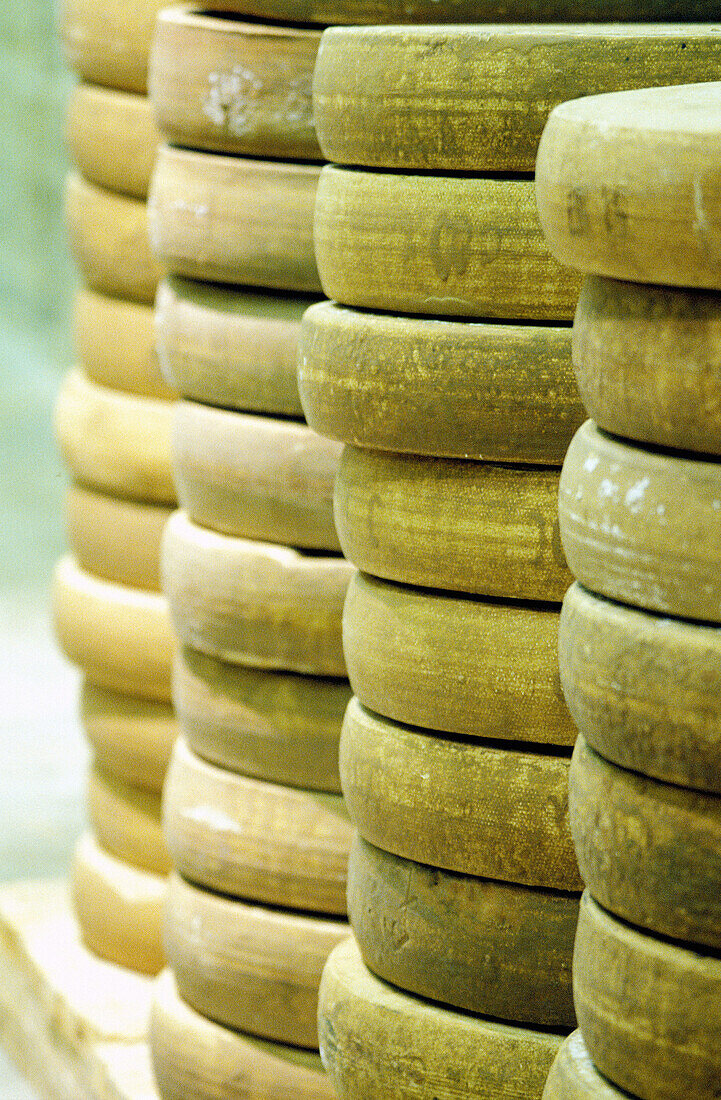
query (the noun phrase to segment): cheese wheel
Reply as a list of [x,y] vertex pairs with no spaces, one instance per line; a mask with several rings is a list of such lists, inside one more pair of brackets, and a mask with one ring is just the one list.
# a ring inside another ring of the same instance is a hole
[[403,993],[373,976],[363,963],[356,943],[350,938],[332,951],[324,971],[319,994],[319,1032],[321,1057],[340,1100],[379,1100],[383,1097],[413,1096],[429,1100],[540,1100],[545,1080],[560,1043],[560,1037],[549,1032],[538,1032],[455,1011]]
[[[556,107],[549,120],[539,148],[536,172],[539,214],[550,249],[561,262],[585,272],[638,282],[721,290],[721,188],[712,169],[721,152],[721,84],[708,82],[679,87],[636,90],[589,97]],[[717,26],[712,31],[721,50],[721,34]]]
[[342,447],[320,436],[304,424],[208,407],[195,402],[182,401],[176,407],[173,432],[173,465],[179,502],[194,522],[225,534],[312,549],[340,551],[333,515],[333,488]]
[[186,1100],[190,1096],[203,1100],[237,1100],[239,1093],[249,1100],[286,1100],[290,1095],[299,1100],[334,1100],[334,1093],[317,1054],[278,1043],[261,1040],[215,1023],[194,1010],[181,998],[172,971],[166,970],[157,981],[154,992],[150,1028],[150,1046],[155,1077],[159,1091],[164,1100]]
[[314,675],[345,676],[345,665],[342,652],[341,621],[344,600],[353,567],[341,557],[304,555],[287,547],[245,540],[212,532],[191,523],[183,512],[173,514],[165,529],[161,557],[162,580],[177,634],[183,643],[226,662]]
[[560,465],[573,433],[584,418],[570,364],[571,328],[525,325],[505,325],[366,313],[323,302],[310,307],[303,318],[297,380],[309,425],[324,436],[368,448],[423,455]]
[[316,255],[323,290],[328,297],[347,305],[398,312],[487,318],[568,321],[573,317],[579,285],[578,277],[559,265],[549,254],[538,222],[533,181],[466,176],[412,175],[352,170],[327,166],[322,169],[317,195],[314,232]]
[[560,602],[572,579],[561,550],[557,513],[558,471],[378,452],[345,446],[335,486],[335,517],[342,553],[362,571],[391,581],[487,596]]
[[565,756],[513,748],[498,748],[495,743],[444,738],[373,715],[355,699],[348,705],[339,749],[341,781],[349,816],[365,840],[384,851],[434,867],[501,881],[576,892],[582,888],[570,835],[567,794],[569,759]]
[[163,595],[122,586],[96,578],[82,570],[71,556],[61,558],[56,568],[53,583],[53,609],[55,629],[58,641],[67,658],[81,667],[91,682],[101,687],[152,700],[169,701],[172,657],[175,645],[166,599]]
[[80,369],[68,371],[60,390],[55,408],[55,433],[63,458],[78,481],[108,494],[139,501],[173,504],[176,496],[171,466],[171,420],[175,403],[116,391],[90,381]]
[[373,711],[403,723],[464,736],[573,746],[576,736],[559,684],[557,651],[558,611],[553,608],[512,603],[488,602],[445,593],[424,591],[388,583],[356,572],[350,583],[343,616],[343,643],[351,685],[360,702]]
[[716,954],[706,954],[643,933],[609,915],[586,893],[582,897],[573,966],[574,999],[580,1028],[594,1066],[610,1081],[643,1100],[653,1100],[662,1096],[671,1100],[710,1100],[721,1078],[721,1052],[718,1041],[721,994],[721,961]]
[[656,612],[721,623],[721,464],[644,449],[605,435],[589,420],[574,437],[563,468],[559,493],[559,510],[563,548],[573,575],[591,591]]
[[88,572],[98,577],[134,587],[152,590],[159,590],[159,570],[160,542],[164,525],[170,515],[170,509],[162,506],[118,499],[75,485],[69,488],[66,497],[66,523],[69,545],[79,565]]
[[575,1025],[571,986],[571,962],[578,912],[578,895],[527,888],[439,870],[383,852],[357,837],[352,846],[348,872],[348,913],[364,962],[376,975],[405,990],[462,1009],[516,1022],[560,1027]]
[[347,680],[278,673],[226,664],[185,646],[176,656],[173,681],[174,704],[188,744],[197,755],[220,767],[269,782],[339,794],[338,747],[343,715],[350,697]]
[[148,238],[147,207],[145,202],[109,191],[85,180],[77,172],[68,176],[66,191],[66,216],[71,252],[87,287],[96,292],[151,305],[161,273],[160,266],[151,254]]
[[171,870],[161,826],[161,808],[159,794],[137,787],[133,787],[94,765],[90,771],[87,790],[89,819],[95,835],[103,849],[116,858],[137,868],[161,875]]
[[307,160],[321,159],[312,116],[312,77],[321,34],[320,30],[243,22],[237,19],[212,17],[192,5],[163,10],[157,19],[150,62],[149,85],[158,124],[172,144],[225,153]]
[[162,379],[154,345],[153,322],[153,310],[150,306],[97,294],[82,288],[75,297],[74,335],[78,358],[88,378],[106,387],[152,398],[171,399],[177,395]]
[[564,1040],[551,1069],[543,1094],[543,1100],[627,1100],[627,1094],[621,1092],[599,1074],[591,1061],[580,1030],[576,1030]]
[[205,762],[191,752],[182,738],[176,743],[165,783],[163,813],[166,839],[176,870],[191,882],[231,896],[318,913],[346,914],[346,874],[352,831],[341,796],[304,791],[240,776]]
[[574,584],[565,599],[560,622],[559,647],[561,677],[568,707],[579,730],[599,754],[617,765],[675,784],[721,794],[721,631],[718,627],[663,618],[602,599]]
[[297,163],[245,159],[160,146],[148,202],[150,239],[154,252],[173,274],[211,281],[311,292],[320,290],[313,245],[313,214],[320,167]]
[[146,198],[157,148],[161,138],[153,119],[152,107],[147,97],[81,83],[74,90],[68,107],[67,140],[72,158],[86,179],[102,187],[140,199]]
[[80,697],[80,713],[83,730],[92,747],[94,760],[104,773],[111,772],[127,784],[160,794],[173,743],[180,732],[172,707],[167,703],[146,700],[105,689],[84,680]]
[[83,942],[94,954],[125,968],[149,974],[157,974],[166,963],[162,940],[162,916],[167,890],[167,878],[129,866],[105,852],[90,834],[85,834],[77,844],[72,863],[72,899]]
[[221,1024],[268,1039],[316,1049],[318,1040],[317,1021],[318,991],[323,967],[331,950],[350,933],[347,922],[251,905],[201,890],[172,875],[165,917],[165,940],[168,957],[181,997],[202,1015]]

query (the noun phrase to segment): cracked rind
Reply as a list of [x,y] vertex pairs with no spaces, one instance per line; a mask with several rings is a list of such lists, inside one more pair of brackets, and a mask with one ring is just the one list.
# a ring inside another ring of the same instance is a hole
[[152,106],[147,97],[87,84],[79,84],[73,91],[68,108],[66,139],[72,159],[85,178],[101,187],[142,200],[146,199],[157,148],[162,138],[154,123]]
[[74,336],[78,359],[89,380],[108,388],[150,398],[172,400],[177,393],[165,383],[160,372],[153,329],[154,309],[149,305],[122,300],[81,288],[75,297],[74,324]]
[[97,577],[121,584],[153,591],[160,590],[160,547],[163,528],[171,513],[171,508],[149,503],[125,500],[72,484],[66,493],[65,510],[66,529],[69,547],[81,567]]
[[92,748],[94,760],[104,772],[112,771],[119,779],[132,786],[143,788],[160,794],[172,747],[181,730],[170,703],[156,702],[102,688],[84,679],[80,697],[80,718],[83,731]]
[[620,1092],[597,1071],[591,1061],[580,1031],[576,1030],[563,1042],[549,1074],[543,1094],[543,1100],[628,1100],[628,1094]]

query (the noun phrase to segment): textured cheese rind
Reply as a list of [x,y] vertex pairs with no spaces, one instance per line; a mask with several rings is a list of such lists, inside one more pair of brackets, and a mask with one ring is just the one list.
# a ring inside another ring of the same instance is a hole
[[580,1031],[576,1030],[562,1043],[547,1080],[543,1095],[543,1100],[625,1100],[626,1096],[599,1074],[591,1061]]

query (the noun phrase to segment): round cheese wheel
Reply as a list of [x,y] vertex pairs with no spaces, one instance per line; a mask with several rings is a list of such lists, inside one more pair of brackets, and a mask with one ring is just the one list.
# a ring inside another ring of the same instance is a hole
[[321,30],[243,22],[236,19],[208,15],[192,6],[162,10],[156,22],[149,72],[149,86],[159,126],[172,144],[219,152],[273,158],[311,160],[321,158],[312,119],[312,79]]
[[147,97],[88,84],[80,84],[74,90],[68,107],[67,140],[72,158],[86,179],[102,187],[140,199],[146,198],[160,135],[155,125],[151,103]]
[[163,817],[166,838],[175,869],[190,881],[228,895],[310,912],[346,914],[346,872],[352,832],[342,797],[271,784],[235,774],[200,760],[181,739],[175,745],[164,789]]
[[371,451],[347,445],[343,452],[335,488],[335,519],[343,554],[364,572],[401,583],[495,597],[560,602],[572,579],[561,550],[557,518],[558,471]]
[[68,175],[66,194],[66,217],[71,251],[85,283],[92,291],[152,305],[162,270],[151,253],[148,237],[147,206],[143,201],[113,192],[89,182],[77,173]]
[[610,1081],[643,1100],[653,1100],[661,1096],[674,1100],[710,1100],[721,1078],[721,1051],[718,1042],[721,995],[721,961],[717,953],[707,954],[644,933],[606,913],[586,892],[582,898],[573,965],[574,998],[579,1025],[594,1066]]
[[373,976],[363,963],[356,943],[350,938],[332,951],[325,968],[319,994],[319,1031],[321,1058],[341,1100],[412,1096],[442,1100],[540,1100],[545,1080],[559,1047],[560,1037],[550,1032],[541,1032],[455,1011],[403,993]]
[[60,390],[55,409],[55,433],[63,458],[78,481],[108,494],[139,501],[173,504],[176,496],[171,466],[171,424],[174,402],[138,396],[113,390],[90,381],[80,369],[68,371]]
[[342,651],[341,622],[344,597],[354,568],[341,557],[306,555],[284,546],[255,542],[212,532],[193,524],[182,511],[174,514],[165,528],[161,557],[163,588],[167,596],[176,631],[183,643],[226,662],[314,675],[345,676],[345,665]]
[[186,1100],[190,1096],[203,1100],[237,1100],[239,1094],[250,1100],[286,1100],[290,1095],[298,1100],[334,1100],[335,1095],[317,1054],[291,1046],[261,1040],[215,1023],[194,1010],[181,998],[172,971],[166,970],[157,981],[154,991],[150,1028],[150,1046],[154,1073],[159,1091],[164,1100]]
[[354,698],[347,709],[340,746],[340,777],[349,815],[363,838],[384,851],[434,867],[519,884],[570,891],[582,889],[569,828],[567,796],[569,757],[509,747],[499,748],[495,743],[444,738],[373,715]]
[[79,361],[89,379],[110,388],[152,398],[171,399],[177,395],[164,381],[161,375],[154,344],[153,321],[153,308],[147,305],[110,297],[82,288],[75,297],[74,337]]
[[571,986],[571,964],[578,912],[578,895],[529,888],[443,871],[386,853],[357,837],[351,850],[348,873],[348,913],[364,962],[376,975],[405,990],[462,1009],[520,1023],[561,1027],[575,1025]]
[[[721,290],[721,189],[714,171],[721,149],[721,84],[707,82],[679,87],[636,90],[589,97],[558,106],[551,115],[539,148],[536,172],[539,215],[550,248],[560,262],[589,273],[637,282]],[[721,48],[721,33],[715,28],[717,50]]]
[[561,677],[567,703],[577,728],[598,753],[615,764],[671,783],[721,794],[721,630],[714,626],[659,617],[594,596],[576,584],[566,594],[560,622],[559,647]]
[[721,464],[640,448],[604,434],[590,420],[578,431],[570,447],[560,480],[559,507],[562,543],[572,574],[592,591],[648,610],[694,619],[721,622]]
[[164,595],[119,585],[93,577],[80,568],[70,555],[61,558],[56,568],[53,584],[53,612],[57,639],[66,656],[84,670],[90,682],[102,687],[151,700],[170,701],[170,684],[173,653],[176,644]]
[[197,755],[223,768],[269,782],[339,794],[338,747],[343,715],[350,697],[349,683],[344,680],[265,671],[225,663],[184,646],[176,657],[173,681],[174,704],[188,744]]
[[173,465],[179,502],[194,522],[225,534],[318,550],[340,551],[333,515],[333,489],[342,447],[320,436],[304,424],[215,408],[184,400],[176,406],[173,431]]
[[167,878],[137,869],[115,858],[103,850],[92,835],[86,834],[78,841],[72,862],[71,887],[73,905],[83,942],[96,955],[120,966],[143,973],[156,974],[165,966],[165,955],[162,942],[162,918],[167,889]]
[[314,232],[316,255],[323,290],[327,296],[343,304],[393,312],[487,318],[568,321],[572,318],[579,289],[579,277],[559,265],[549,254],[539,223],[532,180],[430,175],[404,175],[326,167],[322,170],[317,195]]
[[94,760],[103,773],[111,773],[127,784],[160,794],[172,747],[180,731],[172,707],[167,703],[146,700],[101,688],[84,679],[80,697],[80,713],[83,730],[92,747]]
[[320,168],[314,165],[226,156],[160,146],[148,203],[150,239],[154,252],[173,274],[211,281],[311,292],[320,290],[313,245],[313,215]]
[[580,1030],[576,1030],[564,1040],[552,1067],[543,1094],[543,1100],[627,1100],[627,1094],[620,1092],[598,1072],[591,1061]]
[[163,528],[170,515],[170,508],[120,499],[74,485],[69,488],[66,497],[66,524],[69,545],[79,565],[88,572],[98,577],[134,587],[152,590],[159,590],[159,570],[160,544]]
[[557,651],[558,611],[554,608],[516,603],[488,602],[445,593],[425,591],[396,585],[356,572],[351,581],[343,615],[343,643],[351,685],[360,702],[377,713],[410,725],[472,737],[573,746],[576,736],[559,684]]
[[139,787],[133,787],[95,765],[90,770],[87,790],[89,819],[96,837],[103,849],[116,858],[137,868],[161,875],[170,872],[170,863],[161,828],[161,804],[159,794]]
[[296,365],[301,318],[308,303],[306,298],[199,283],[177,277],[169,277],[160,284],[156,300],[155,323],[158,353],[167,383],[185,397],[207,404],[250,412],[299,417],[303,415],[296,379]]
[[202,1015],[221,1024],[268,1039],[316,1049],[318,1040],[317,1020],[318,992],[322,970],[330,951],[350,933],[348,922],[251,905],[194,887],[175,875],[171,876],[165,920],[165,942],[169,962],[181,997]]
[[165,4],[165,0],[137,0],[129,7],[127,0],[61,0],[58,13],[60,33],[66,59],[79,73],[84,80],[120,89],[141,93],[146,90],[148,56],[156,15]]

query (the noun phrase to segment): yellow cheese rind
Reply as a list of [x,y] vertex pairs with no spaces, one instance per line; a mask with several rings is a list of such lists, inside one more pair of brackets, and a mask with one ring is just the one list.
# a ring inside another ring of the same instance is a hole
[[625,1100],[626,1095],[619,1091],[598,1072],[591,1061],[580,1031],[576,1030],[563,1042],[549,1074],[543,1094],[543,1100]]
[[153,308],[147,305],[110,297],[82,288],[75,298],[74,337],[79,361],[90,380],[109,388],[157,399],[173,399],[177,394],[163,381],[154,344],[153,321]]
[[109,772],[104,772],[94,763],[89,773],[87,789],[88,815],[94,833],[102,848],[117,859],[136,868],[160,875],[167,874],[171,868],[161,826],[161,803],[159,793],[129,785]]
[[169,704],[143,699],[101,688],[84,679],[80,697],[80,715],[83,730],[91,745],[95,762],[105,772],[111,772],[127,784],[160,794],[172,747],[180,731],[173,709]]
[[101,187],[140,199],[146,199],[158,143],[162,140],[153,118],[152,106],[147,97],[88,84],[80,84],[74,90],[68,107],[67,140],[72,158],[86,179]]

